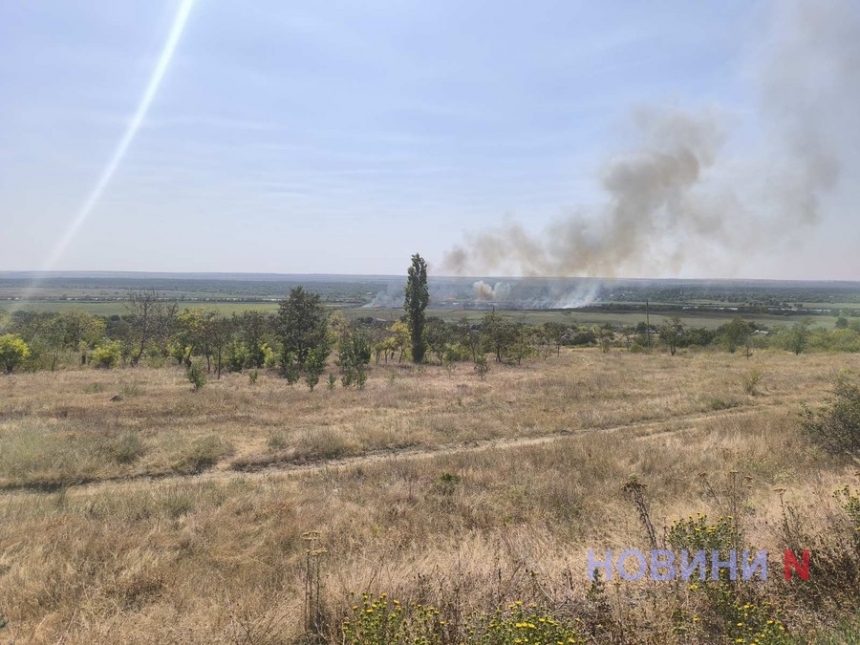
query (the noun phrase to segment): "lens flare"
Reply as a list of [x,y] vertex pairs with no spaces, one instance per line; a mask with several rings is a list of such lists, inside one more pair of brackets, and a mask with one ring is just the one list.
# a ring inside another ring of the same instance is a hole
[[[75,237],[81,227],[87,220],[122,161],[144,120],[169,66],[190,14],[194,0],[180,0],[180,5],[172,25],[168,38],[155,66],[142,98],[122,138],[94,187],[59,241],[55,246],[41,268],[43,272],[51,271]],[[37,276],[25,291],[19,302],[23,302],[29,299],[42,278]]]

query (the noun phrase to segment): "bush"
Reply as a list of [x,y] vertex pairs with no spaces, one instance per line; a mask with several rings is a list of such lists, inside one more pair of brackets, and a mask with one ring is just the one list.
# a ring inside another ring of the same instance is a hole
[[193,361],[188,367],[186,373],[187,378],[192,385],[194,391],[201,389],[207,382],[206,376],[203,370],[199,364]]
[[814,441],[832,453],[844,453],[855,456],[860,455],[860,388],[845,375],[841,375],[837,380],[831,400],[824,406],[813,412],[804,406],[802,414],[802,427]]
[[10,373],[26,359],[30,354],[30,349],[21,336],[14,334],[6,334],[0,337],[0,363],[8,374]]
[[111,341],[103,344],[95,349],[92,355],[91,362],[95,364],[98,368],[107,369],[115,367],[121,361],[122,353],[120,343],[115,341]]
[[372,349],[369,341],[363,333],[359,332],[346,333],[341,340],[339,356],[337,362],[342,371],[342,383],[345,388],[354,385],[359,389],[363,389],[367,379],[367,367],[372,354]]
[[118,438],[110,447],[110,451],[111,455],[116,462],[122,464],[130,464],[137,460],[144,454],[145,450],[144,446],[137,434],[128,431]]
[[757,388],[761,380],[763,372],[762,368],[760,366],[756,366],[741,376],[744,392],[754,397],[758,392]]
[[477,356],[475,363],[474,370],[478,375],[481,380],[484,380],[487,374],[490,370],[490,367],[486,359],[486,356],[482,353]]

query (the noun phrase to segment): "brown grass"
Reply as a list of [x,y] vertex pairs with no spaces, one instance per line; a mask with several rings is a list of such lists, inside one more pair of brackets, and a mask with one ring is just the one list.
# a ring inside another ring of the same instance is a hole
[[[0,638],[19,643],[285,643],[301,633],[303,533],[316,530],[324,534],[324,601],[333,623],[352,605],[350,592],[387,592],[393,596],[477,609],[526,597],[570,611],[586,602],[586,549],[648,548],[637,514],[620,488],[632,473],[645,483],[657,532],[676,519],[698,511],[719,515],[726,500],[709,492],[700,473],[720,492],[733,469],[743,477],[742,515],[746,534],[758,547],[780,551],[780,486],[786,499],[817,517],[837,511],[829,494],[852,479],[855,465],[813,450],[797,430],[799,404],[822,402],[840,368],[860,369],[860,356],[760,354],[753,359],[763,372],[756,397],[743,392],[749,360],[713,352],[675,356],[567,351],[557,358],[516,367],[495,366],[483,382],[463,366],[452,374],[435,367],[374,369],[365,391],[292,388],[268,373],[251,388],[243,375],[228,375],[194,393],[179,370],[74,371],[0,377],[0,601],[0,615],[9,621]],[[670,642],[671,628],[652,607],[647,642]],[[620,609],[613,619],[638,624],[634,612]],[[631,605],[641,592],[629,584]],[[125,389],[122,402],[109,400]]]

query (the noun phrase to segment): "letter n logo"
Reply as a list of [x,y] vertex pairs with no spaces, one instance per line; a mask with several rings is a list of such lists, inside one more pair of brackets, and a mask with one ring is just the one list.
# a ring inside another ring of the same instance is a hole
[[789,550],[785,550],[784,555],[784,577],[788,582],[792,577],[792,571],[797,573],[801,580],[806,581],[809,579],[809,566],[810,554],[808,550],[802,550],[802,562],[798,562],[797,558],[793,552]]

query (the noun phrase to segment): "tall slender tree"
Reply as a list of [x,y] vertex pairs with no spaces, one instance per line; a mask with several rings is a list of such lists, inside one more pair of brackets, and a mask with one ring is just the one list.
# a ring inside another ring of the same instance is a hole
[[408,270],[407,284],[405,290],[405,297],[404,306],[406,313],[407,323],[409,327],[412,352],[412,359],[414,363],[420,363],[424,361],[426,350],[425,325],[426,320],[425,311],[429,301],[429,293],[427,283],[427,269],[425,260],[418,253],[412,256],[411,265]]

